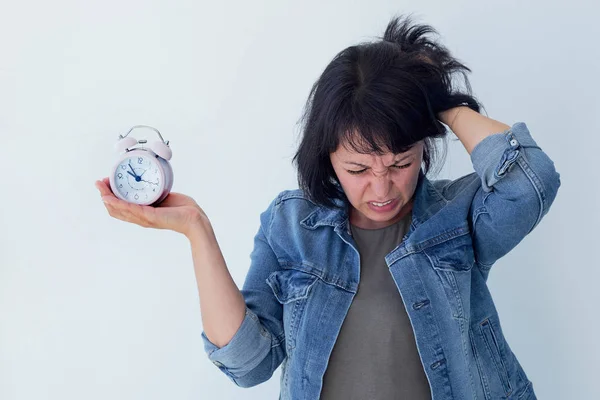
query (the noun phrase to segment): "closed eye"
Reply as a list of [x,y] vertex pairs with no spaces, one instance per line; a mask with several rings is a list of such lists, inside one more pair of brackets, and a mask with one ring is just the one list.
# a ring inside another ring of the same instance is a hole
[[[366,171],[366,167],[365,169],[359,170],[360,171],[347,170],[347,172],[351,174],[356,175],[360,174]],[[403,165],[399,166],[397,165],[393,165],[394,168],[400,169],[404,169],[409,167],[413,164],[411,163],[410,163]]]

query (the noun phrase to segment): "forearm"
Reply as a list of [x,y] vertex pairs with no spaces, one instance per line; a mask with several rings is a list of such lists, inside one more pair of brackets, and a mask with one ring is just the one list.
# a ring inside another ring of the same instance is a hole
[[209,340],[220,348],[229,343],[241,325],[244,319],[246,306],[244,299],[228,270],[212,228],[207,221],[196,225],[187,236],[190,241],[194,268],[199,294],[203,327],[205,333]]
[[503,123],[487,117],[465,106],[450,109],[439,114],[440,121],[449,126],[459,139],[469,154],[470,155],[472,151],[478,143],[488,136],[493,134],[500,133],[510,128],[510,126]]

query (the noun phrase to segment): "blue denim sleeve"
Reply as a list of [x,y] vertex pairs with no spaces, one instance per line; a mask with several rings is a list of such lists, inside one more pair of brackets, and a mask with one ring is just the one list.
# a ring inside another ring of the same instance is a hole
[[548,211],[556,196],[561,183],[560,174],[556,171],[554,163],[532,137],[525,123],[518,122],[503,132],[490,135],[477,144],[470,156],[475,171],[481,180],[481,186],[474,196],[471,211],[475,255],[478,265],[485,270],[489,269],[497,260],[506,254],[537,226]]
[[254,238],[254,247],[250,255],[251,263],[241,292],[245,300],[246,310],[244,319],[240,327],[229,342],[220,348],[210,341],[203,330],[201,336],[204,344],[204,348],[210,360],[231,380],[240,387],[252,387],[268,380],[286,356],[284,343],[283,314],[282,306],[276,299],[272,290],[266,282],[267,277],[279,268],[279,263],[269,241],[270,227],[275,210],[279,203],[280,194],[260,216],[260,226]]

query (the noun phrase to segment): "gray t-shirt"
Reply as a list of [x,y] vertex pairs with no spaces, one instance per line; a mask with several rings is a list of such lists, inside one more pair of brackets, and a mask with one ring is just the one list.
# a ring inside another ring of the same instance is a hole
[[431,399],[430,387],[419,356],[411,324],[402,299],[386,263],[384,257],[398,245],[410,227],[411,212],[393,225],[378,229],[364,229],[351,225],[352,236],[357,244],[360,255],[360,279],[358,289],[343,323],[330,357],[325,375],[320,400],[412,400]]

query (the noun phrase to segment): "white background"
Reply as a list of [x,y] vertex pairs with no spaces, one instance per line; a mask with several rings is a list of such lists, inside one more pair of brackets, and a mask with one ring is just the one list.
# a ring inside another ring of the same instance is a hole
[[[231,272],[239,287],[243,283],[260,214],[279,191],[298,187],[291,160],[297,144],[301,111],[311,86],[335,54],[349,45],[379,37],[393,14],[413,12],[418,22],[432,24],[441,34],[442,42],[474,71],[470,76],[475,96],[486,106],[486,115],[506,123],[526,122],[535,140],[554,161],[563,183],[550,212],[533,233],[494,266],[488,281],[503,324],[504,334],[542,399],[599,399],[598,384],[598,245],[599,203],[598,174],[600,70],[598,8],[593,1],[365,1],[228,1],[1,1],[0,12],[0,140],[2,175],[0,206],[0,399],[275,399],[279,395],[279,368],[267,383],[248,389],[238,388],[207,359],[200,339],[202,328],[189,242],[176,232],[145,229],[109,217],[93,182],[109,174],[116,136],[136,124],[155,125],[172,145],[175,180],[173,190],[193,196],[209,216]],[[436,178],[455,178],[473,171],[467,152],[458,141],[451,141],[444,169]],[[152,140],[152,131],[140,131]]]

